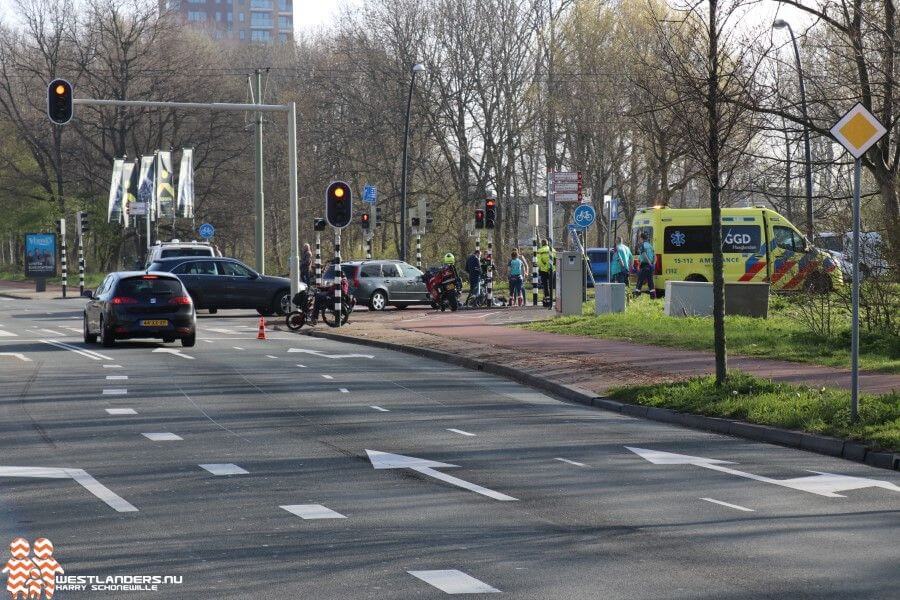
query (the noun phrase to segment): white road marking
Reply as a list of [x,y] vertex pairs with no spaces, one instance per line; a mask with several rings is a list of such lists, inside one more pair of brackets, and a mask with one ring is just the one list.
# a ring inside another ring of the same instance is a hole
[[583,463],[578,462],[570,460],[565,458],[558,457],[554,459],[558,461],[559,461],[576,466],[583,467],[587,466]]
[[266,355],[267,358],[274,359],[278,359],[278,357],[273,355]]
[[64,349],[97,361],[102,360],[112,360],[112,358],[110,357],[94,351],[78,347],[56,340],[49,340],[41,339],[40,342]]
[[142,433],[143,436],[153,441],[179,441],[184,439],[175,434],[167,432],[159,432],[157,433]]
[[457,429],[451,428],[449,428],[445,430],[465,436],[471,437],[475,437],[477,435],[476,434]]
[[223,328],[205,327],[206,330],[230,335],[236,335],[237,333],[235,331]]
[[306,365],[301,364],[297,364],[296,366],[302,368],[306,368]]
[[339,391],[342,393],[349,393],[349,390],[346,388],[339,388]]
[[179,349],[171,348],[157,348],[152,351],[154,353],[165,353],[182,358],[190,360],[194,360],[194,357],[183,353]]
[[68,326],[61,326],[60,328],[66,329],[71,331],[75,333],[83,333],[82,329]]
[[10,356],[18,359],[25,362],[32,362],[32,360],[21,353],[9,352],[0,352],[0,356]]
[[325,374],[323,374],[322,377],[326,379],[332,380],[333,378],[333,376]]
[[111,389],[104,389],[102,393],[104,395],[127,395],[127,389],[121,388],[113,388]]
[[105,364],[104,363],[103,368],[122,368],[122,366],[117,364]]
[[138,414],[136,410],[129,408],[107,408],[106,411],[109,415],[134,415]]
[[39,331],[44,332],[50,335],[54,336],[58,336],[60,337],[65,335],[66,334],[50,329],[43,328],[38,330]]
[[3,330],[0,330],[0,337],[18,337],[18,334]]
[[203,339],[204,342],[212,344],[215,341],[208,339]]
[[249,472],[242,468],[232,463],[213,463],[209,464],[200,464],[199,466],[215,476],[240,475],[245,474],[249,474]]
[[408,571],[409,574],[434,587],[448,594],[501,593],[499,590],[459,570],[452,569],[450,570],[438,570]]
[[420,473],[440,480],[455,486],[501,501],[516,501],[516,498],[501,493],[449,475],[436,470],[436,468],[447,468],[458,467],[456,465],[408,456],[367,449],[366,453],[374,469],[408,468]]
[[233,349],[241,351],[245,349],[244,348],[235,346],[234,345]]
[[43,467],[0,467],[0,477],[19,477],[60,479],[71,478],[81,485],[102,501],[118,512],[137,512],[138,509],[107,488],[82,469]]
[[374,355],[364,354],[328,354],[324,352],[315,350],[291,348],[287,352],[298,353],[305,353],[328,358],[335,359],[358,358],[374,359]]
[[307,505],[289,505],[279,506],[283,509],[306,520],[325,519],[343,519],[347,517],[320,504],[309,504]]
[[390,412],[389,409],[386,409],[382,407],[375,405],[371,405],[370,408],[380,412]]
[[731,508],[741,511],[748,512],[755,512],[754,509],[751,509],[737,505],[709,498],[704,497],[699,499],[705,501],[712,503]]
[[128,380],[128,376],[126,375],[107,375],[105,380]]

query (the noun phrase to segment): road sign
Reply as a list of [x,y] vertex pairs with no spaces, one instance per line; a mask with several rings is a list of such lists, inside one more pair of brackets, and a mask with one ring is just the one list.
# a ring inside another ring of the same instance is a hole
[[872,113],[867,110],[862,104],[858,103],[843,116],[830,130],[835,139],[849,151],[858,160],[867,150],[885,135],[886,129]]
[[581,228],[577,225],[573,223],[569,223],[567,227],[569,231],[574,232],[580,231]]
[[554,184],[565,182],[582,182],[582,172],[551,172],[551,179]]
[[408,468],[421,474],[435,478],[455,486],[501,501],[516,501],[517,499],[435,470],[435,468],[445,468],[458,467],[456,465],[408,456],[366,449],[367,454],[374,469],[381,469]]
[[581,191],[581,186],[580,182],[576,181],[574,182],[554,182],[553,187],[553,191],[558,193],[573,192],[577,193],[577,192]]
[[363,189],[362,199],[366,203],[375,205],[377,201],[377,187],[369,184],[366,184]]
[[814,471],[815,475],[788,479],[776,479],[745,472],[723,466],[727,464],[734,464],[729,461],[686,455],[626,446],[627,449],[651,463],[661,465],[691,465],[775,485],[826,497],[844,497],[836,492],[876,487],[900,493],[900,487],[887,481]]
[[606,208],[609,221],[617,221],[619,217],[619,204],[618,199],[607,195],[603,198],[606,205]]
[[580,203],[583,198],[582,194],[583,190],[583,180],[581,172],[554,172],[549,174],[551,185],[549,190],[553,201],[563,203]]
[[214,226],[208,223],[203,223],[198,230],[200,236],[207,239],[213,237],[215,232]]
[[134,216],[145,216],[147,213],[148,202],[133,202],[128,204],[128,209],[129,215]]
[[573,214],[574,223],[578,226],[585,229],[592,225],[596,219],[596,210],[589,204],[580,204],[575,210]]

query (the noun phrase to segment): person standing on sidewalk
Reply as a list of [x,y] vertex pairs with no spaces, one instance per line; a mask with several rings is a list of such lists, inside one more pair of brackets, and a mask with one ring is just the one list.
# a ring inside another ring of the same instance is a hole
[[310,285],[312,264],[313,260],[310,245],[306,242],[303,246],[301,262],[300,263],[300,277],[303,282],[308,285]]
[[540,282],[543,292],[543,302],[545,307],[552,307],[553,303],[553,264],[555,260],[555,251],[551,248],[546,239],[541,239],[541,246],[537,252],[537,262]]
[[619,237],[617,240],[617,244],[610,254],[611,258],[610,269],[611,281],[617,283],[623,283],[628,287],[628,276],[630,267],[633,260],[633,255],[627,244],[625,244],[623,238]]
[[508,304],[510,306],[516,306],[523,292],[523,275],[525,271],[524,262],[520,259],[516,250],[512,250],[511,258],[508,264],[508,277],[510,294]]
[[653,276],[655,261],[655,253],[646,233],[642,232],[639,237],[640,241],[637,250],[640,265],[636,287],[634,291],[635,295],[640,295],[642,286],[646,283],[649,289],[650,298],[656,298]]
[[465,269],[468,275],[470,288],[469,294],[469,298],[476,298],[480,293],[480,288],[482,272],[481,251],[477,249],[467,259]]

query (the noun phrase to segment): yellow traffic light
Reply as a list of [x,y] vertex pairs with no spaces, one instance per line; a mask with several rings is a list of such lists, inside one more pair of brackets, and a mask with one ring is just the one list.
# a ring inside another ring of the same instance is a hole
[[61,96],[65,94],[66,94],[66,88],[64,85],[60,84],[56,86],[55,90],[56,94]]
[[333,193],[336,198],[341,198],[344,196],[344,192],[343,188],[339,187],[338,187],[334,189]]

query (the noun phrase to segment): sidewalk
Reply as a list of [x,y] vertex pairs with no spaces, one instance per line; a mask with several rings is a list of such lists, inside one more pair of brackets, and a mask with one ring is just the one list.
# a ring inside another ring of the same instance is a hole
[[[45,292],[35,292],[35,281],[0,281],[0,296],[9,298],[25,300],[40,299],[38,300],[62,299],[62,290],[61,285],[48,283]],[[78,285],[73,286],[70,285],[67,290],[67,299],[79,298],[79,294]]]

